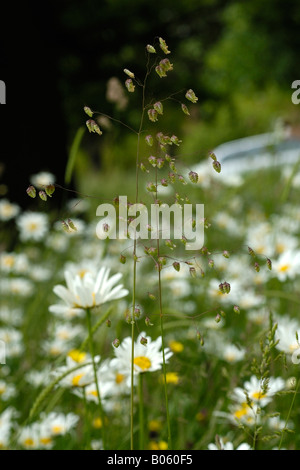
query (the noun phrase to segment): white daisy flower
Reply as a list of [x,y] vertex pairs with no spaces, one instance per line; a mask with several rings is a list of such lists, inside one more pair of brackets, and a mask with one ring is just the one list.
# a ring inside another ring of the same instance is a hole
[[41,189],[45,188],[45,186],[56,183],[55,182],[55,177],[52,173],[43,171],[33,175],[31,175],[30,180],[31,183],[38,188]]
[[110,268],[102,267],[95,277],[88,273],[84,274],[83,277],[76,275],[75,276],[68,270],[65,271],[65,276],[67,288],[61,285],[55,286],[53,290],[55,294],[63,300],[66,304],[65,308],[69,310],[71,308],[85,309],[95,307],[112,300],[116,300],[126,296],[129,292],[120,284],[116,285],[123,275],[118,273],[109,278]]
[[273,395],[285,388],[285,382],[281,377],[276,378],[270,377],[265,391],[264,381],[260,380],[255,376],[252,376],[249,381],[245,382],[244,386],[243,388],[237,387],[233,390],[233,398],[237,401],[241,403],[245,402],[246,397],[245,392],[247,394],[251,402],[260,406],[261,407],[265,406],[272,401]]
[[[150,372],[158,370],[162,368],[163,361],[163,357],[161,349],[162,343],[162,338],[160,337],[153,341],[145,332],[139,334],[134,346],[134,373],[139,374],[145,372]],[[132,346],[131,337],[126,337],[122,342],[119,347],[115,349],[115,354],[116,358],[112,359],[111,365],[129,377],[131,369]],[[169,359],[173,354],[168,347],[164,349],[166,363]],[[147,342],[146,346],[140,343],[141,338],[145,338]]]
[[33,293],[34,287],[31,281],[30,280],[19,277],[18,278],[4,279],[1,280],[0,287],[0,293],[3,295],[13,294],[14,295],[18,295],[22,297],[28,297]]
[[299,275],[300,269],[300,251],[296,252],[292,250],[290,250],[282,253],[277,260],[274,260],[272,264],[272,270],[273,274],[277,274],[278,279],[283,282],[288,279],[292,279]]
[[0,398],[2,401],[6,401],[15,396],[16,394],[16,389],[14,385],[12,384],[7,384],[4,380],[0,380]]
[[[69,388],[85,387],[93,383],[94,379],[94,375],[93,368],[92,364],[85,364],[83,362],[81,367],[76,370],[71,372],[62,379],[61,378],[60,384],[61,386]],[[67,356],[66,361],[66,365],[58,368],[52,373],[56,377],[61,375],[79,365],[77,361],[73,360],[70,356]],[[100,358],[98,356],[94,360],[98,362]]]
[[16,204],[12,203],[8,200],[4,198],[0,200],[0,221],[4,221],[5,222],[12,219],[18,215],[20,211],[20,207]]
[[275,341],[279,340],[279,342],[276,346],[277,349],[286,353],[287,354],[291,355],[300,348],[300,344],[297,340],[297,334],[300,339],[300,325],[298,321],[294,319],[287,317],[277,319],[278,326],[275,335]]
[[208,444],[208,450],[251,450],[251,446],[249,444],[245,443],[239,444],[238,447],[234,448],[234,444],[233,443],[228,441],[226,443],[221,437],[219,440],[219,446],[214,443],[212,443]]
[[38,448],[39,446],[38,430],[38,426],[36,422],[32,424],[21,428],[20,434],[18,438],[18,440],[21,446],[28,450],[34,450]]
[[52,412],[49,415],[43,418],[43,426],[47,429],[48,427],[49,432],[53,437],[66,434],[76,426],[79,420],[79,416],[78,416],[71,412],[67,414]]
[[20,238],[22,241],[26,241],[30,240],[39,241],[43,240],[48,232],[48,219],[46,214],[35,212],[27,211],[22,214],[17,220],[17,225],[20,232]]

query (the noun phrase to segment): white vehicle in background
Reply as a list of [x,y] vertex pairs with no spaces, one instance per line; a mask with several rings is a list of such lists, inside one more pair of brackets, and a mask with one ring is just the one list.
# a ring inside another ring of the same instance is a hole
[[294,165],[300,158],[300,131],[298,135],[298,129],[287,127],[272,132],[230,141],[220,145],[213,150],[222,167],[222,174],[239,174],[248,171],[269,167],[275,167],[279,165]]

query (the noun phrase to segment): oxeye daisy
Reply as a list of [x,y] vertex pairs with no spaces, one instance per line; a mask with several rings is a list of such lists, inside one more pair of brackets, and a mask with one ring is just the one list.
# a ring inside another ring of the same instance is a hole
[[[161,349],[162,343],[162,338],[160,337],[153,341],[145,332],[139,334],[134,346],[134,373],[139,374],[145,372],[152,372],[162,368],[163,361],[163,357]],[[112,364],[129,375],[131,368],[132,347],[131,342],[131,337],[126,337],[115,351],[116,358],[112,360]],[[169,359],[173,354],[168,347],[164,349],[166,363]],[[140,341],[143,337],[147,340],[147,344],[143,345]]]
[[48,429],[53,437],[66,434],[75,427],[79,420],[79,416],[78,416],[71,412],[67,414],[53,412],[44,418],[43,422],[43,426]]
[[[117,284],[123,274],[118,273],[109,278],[110,268],[102,267],[95,276],[88,272],[82,276],[76,275],[74,276],[69,270],[65,271],[65,276],[67,287],[60,285],[54,286],[53,292],[65,302],[65,305],[59,305],[60,313],[62,313],[63,309],[69,311],[69,309],[79,309],[81,310],[95,307],[112,300],[120,299],[128,294],[128,290],[123,288],[123,285]],[[57,306],[51,306],[50,311],[56,310],[57,310]]]
[[1,201],[0,199],[0,221],[6,222],[7,221],[12,219],[18,215],[20,211],[20,207],[17,204],[13,203],[6,199],[2,199]]
[[300,267],[300,253],[293,250],[289,250],[282,253],[272,264],[272,271],[274,275],[277,275],[278,279],[283,282],[289,279],[293,279],[299,273]]
[[17,220],[17,226],[19,230],[20,234],[20,238],[22,241],[26,241],[30,240],[39,241],[43,240],[48,232],[48,219],[46,214],[42,213],[27,211],[20,215]]
[[259,380],[256,376],[252,376],[249,381],[246,381],[243,388],[237,387],[233,390],[233,395],[236,401],[241,402],[245,401],[246,396],[249,398],[250,402],[258,405],[262,408],[272,401],[273,396],[278,392],[284,389],[285,383],[283,379],[279,377],[275,378],[272,377],[268,379],[268,381]]
[[239,444],[235,449],[233,443],[225,440],[221,438],[219,438],[218,444],[212,443],[208,444],[208,450],[251,450],[251,446],[247,443],[245,443]]
[[30,180],[31,183],[38,188],[41,189],[45,188],[45,186],[56,183],[55,182],[55,177],[52,173],[44,171],[33,175],[31,175]]
[[300,324],[294,319],[288,317],[278,318],[278,324],[277,329],[275,335],[276,340],[279,341],[275,348],[286,353],[290,355],[296,351],[300,349],[300,345],[299,338],[297,341],[297,335],[300,339]]

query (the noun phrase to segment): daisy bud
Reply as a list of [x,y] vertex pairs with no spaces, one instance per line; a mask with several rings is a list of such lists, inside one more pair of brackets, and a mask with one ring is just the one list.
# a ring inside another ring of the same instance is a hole
[[126,262],[126,258],[122,253],[120,256],[120,262],[123,264],[127,263]]
[[140,343],[141,344],[145,346],[146,346],[148,342],[146,338],[142,337],[141,336]]
[[36,196],[36,191],[35,187],[31,185],[31,186],[28,187],[26,191],[28,195],[32,198],[35,198]]
[[226,250],[223,251],[223,255],[225,258],[229,258],[230,257],[230,253]]
[[39,195],[40,199],[44,200],[42,201],[47,201],[47,196],[45,192],[41,190],[40,192],[39,190]]
[[150,320],[148,316],[147,318],[146,316],[145,321],[146,326],[153,326],[153,325]]
[[113,340],[112,345],[116,348],[118,348],[120,345],[120,340],[116,338],[116,339]]
[[130,92],[134,92],[135,90],[135,85],[134,85],[132,80],[131,79],[128,79],[125,81],[125,85],[129,93]]
[[68,222],[68,224],[71,229],[75,231],[77,231],[77,228],[71,219],[69,217]]
[[176,271],[179,272],[180,270],[180,263],[175,261],[174,263],[173,261],[173,266]]
[[125,74],[129,76],[130,78],[134,78],[135,77],[134,73],[129,70],[125,68],[124,70],[123,70]]
[[146,47],[147,52],[152,53],[156,53],[156,52],[155,48],[151,45],[148,44]]
[[160,47],[163,51],[166,54],[170,54],[170,50],[169,52],[168,47],[164,39],[160,37],[159,38],[159,43]]
[[163,106],[161,102],[156,102],[153,106],[155,110],[158,114],[163,115]]
[[85,106],[84,109],[85,113],[90,117],[92,117],[94,113],[93,112],[88,106]]
[[51,185],[47,185],[45,188],[45,191],[47,195],[47,196],[52,197],[52,195],[55,191],[55,186],[53,184],[49,184]]
[[216,160],[215,162],[214,160],[212,165],[214,169],[217,173],[220,173],[221,171],[221,166],[220,162]]
[[181,105],[182,112],[183,111],[186,115],[190,115],[190,113],[187,107],[183,102]]
[[186,92],[185,96],[187,99],[193,103],[196,103],[198,101],[198,97],[197,97],[192,89],[190,89]]
[[157,65],[155,68],[156,73],[158,74],[160,78],[166,77],[167,75],[164,69],[161,65]]
[[222,293],[227,294],[229,294],[231,287],[229,283],[225,282],[224,283],[220,283],[219,285],[219,289]]
[[106,322],[107,327],[111,327],[111,320],[107,319]]
[[233,309],[236,314],[240,314],[240,307],[236,305],[233,307]]
[[154,167],[156,166],[157,162],[157,160],[155,156],[150,156],[148,159],[149,163]]
[[197,183],[198,181],[198,174],[196,172],[192,171],[190,171],[188,175],[191,182],[193,183]]
[[267,259],[267,265],[269,270],[272,270],[272,262],[268,257]]
[[151,108],[152,109],[149,109],[147,113],[148,113],[148,117],[150,121],[154,122],[158,121],[157,112],[155,109]]
[[254,264],[254,268],[256,272],[259,272],[260,270],[260,266],[256,261]]
[[154,145],[153,144],[153,139],[152,135],[147,135],[145,138],[146,143],[150,146]]

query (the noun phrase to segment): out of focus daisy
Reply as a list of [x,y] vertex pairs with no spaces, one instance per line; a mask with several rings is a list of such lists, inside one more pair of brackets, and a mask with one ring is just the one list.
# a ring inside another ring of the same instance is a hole
[[48,227],[49,227],[47,215],[42,213],[27,211],[20,215],[17,220],[17,224],[20,234],[20,238],[22,241],[26,241],[30,240],[39,241],[43,240],[48,232]]
[[5,222],[14,218],[18,215],[20,211],[20,207],[17,204],[13,203],[6,199],[1,199],[0,202],[0,221],[4,221]]
[[78,416],[71,412],[67,414],[52,412],[50,414],[43,418],[43,425],[46,429],[48,428],[52,436],[57,436],[64,435],[74,428],[77,424],[79,420],[79,416]]
[[[56,377],[66,373],[70,371],[64,378],[60,380],[60,385],[64,387],[70,388],[77,387],[85,387],[93,382],[94,378],[93,367],[91,363],[85,365],[85,361],[78,363],[78,361],[74,361],[70,356],[67,356],[66,361],[66,365],[58,368],[52,373]],[[71,372],[71,370],[80,365],[82,363],[82,367],[76,369]],[[97,363],[99,360],[99,356],[94,358]]]
[[275,335],[276,341],[280,340],[276,346],[278,350],[282,351],[287,354],[291,355],[300,348],[299,340],[297,340],[297,335],[300,339],[300,326],[299,322],[286,316],[287,317],[279,317],[277,321],[278,323],[277,329]]
[[290,251],[286,251],[279,256],[278,259],[273,261],[272,266],[272,271],[274,275],[276,275],[279,280],[283,282],[288,279],[292,279],[299,274],[300,270],[300,252],[298,251],[288,250]]
[[55,177],[52,173],[44,171],[33,175],[30,178],[30,182],[36,187],[40,189],[44,188],[48,185],[56,183],[55,182]]

